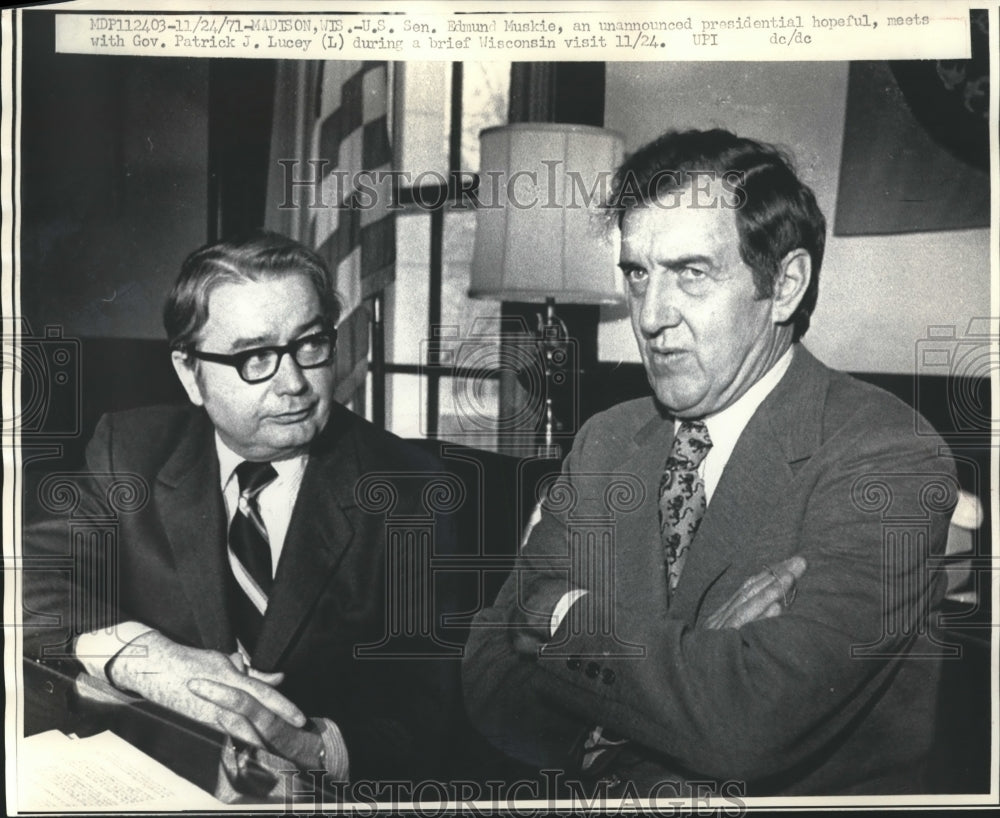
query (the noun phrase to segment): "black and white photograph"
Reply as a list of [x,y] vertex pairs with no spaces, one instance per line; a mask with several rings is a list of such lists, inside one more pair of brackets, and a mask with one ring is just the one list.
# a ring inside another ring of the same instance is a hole
[[21,5],[0,12],[0,150],[6,805],[8,814],[277,811],[449,814],[726,813],[779,809],[974,808],[999,804],[996,538],[999,340],[997,11],[966,0],[746,2],[345,2],[87,1]]

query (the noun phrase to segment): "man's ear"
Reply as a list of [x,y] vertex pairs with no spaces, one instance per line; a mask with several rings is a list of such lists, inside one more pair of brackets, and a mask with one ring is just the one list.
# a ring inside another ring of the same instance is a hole
[[785,323],[791,319],[802,300],[809,286],[811,279],[811,258],[806,250],[799,248],[789,252],[781,261],[772,299],[772,318],[775,323]]
[[175,349],[171,355],[171,360],[176,373],[191,402],[198,406],[202,406],[204,402],[198,382],[195,370],[195,360]]

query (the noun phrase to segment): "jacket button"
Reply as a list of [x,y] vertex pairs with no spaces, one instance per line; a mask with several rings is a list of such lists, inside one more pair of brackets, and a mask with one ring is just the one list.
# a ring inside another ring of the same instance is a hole
[[600,666],[595,662],[592,661],[588,663],[585,671],[586,675],[590,678],[596,678],[600,673]]
[[581,660],[577,657],[571,657],[567,659],[566,664],[569,669],[575,671],[580,669],[581,665]]
[[44,691],[48,694],[54,693],[55,688],[52,681],[48,680],[44,682],[43,687]]
[[613,684],[616,678],[615,674],[613,670],[609,668],[605,668],[601,674],[601,678],[604,684],[609,685]]

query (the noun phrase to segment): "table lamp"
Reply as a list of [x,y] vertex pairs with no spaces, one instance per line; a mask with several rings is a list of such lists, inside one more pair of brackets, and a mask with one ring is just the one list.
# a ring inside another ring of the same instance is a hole
[[567,372],[569,333],[556,311],[556,304],[615,304],[624,300],[624,281],[617,267],[617,236],[601,207],[609,191],[613,171],[623,159],[623,138],[614,132],[591,126],[555,123],[522,123],[484,129],[480,134],[481,153],[477,221],[469,297],[514,302],[545,303],[544,313],[537,314],[536,346],[545,377],[539,453],[559,453],[554,436],[561,427],[553,399],[571,374]]

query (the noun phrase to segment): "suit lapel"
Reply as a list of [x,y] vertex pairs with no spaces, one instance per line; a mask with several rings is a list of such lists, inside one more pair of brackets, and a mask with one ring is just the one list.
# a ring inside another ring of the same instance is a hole
[[749,565],[754,572],[761,570],[774,553],[770,539],[761,535],[792,486],[794,475],[793,464],[812,455],[821,441],[821,411],[828,382],[828,372],[805,348],[798,346],[788,372],[757,410],[744,430],[724,470],[690,552],[670,607],[677,616],[693,621],[708,590],[734,561]]
[[203,413],[196,413],[173,454],[158,475],[154,488],[154,497],[161,514],[161,519],[174,555],[177,574],[190,602],[191,610],[204,646],[228,652],[235,644],[226,606],[226,587],[229,571],[225,549],[226,536],[224,508],[212,425]]
[[283,655],[303,626],[320,593],[329,583],[330,577],[353,542],[354,532],[347,510],[355,506],[354,489],[362,470],[356,437],[346,432],[350,423],[344,412],[338,412],[328,424],[327,430],[313,447],[293,511],[275,578],[273,589],[254,657],[254,665],[262,669],[277,667]]
[[630,598],[642,600],[643,605],[656,606],[655,610],[665,613],[667,606],[667,584],[663,550],[659,530],[658,494],[660,481],[673,441],[673,419],[657,416],[643,426],[633,439],[637,448],[628,462],[628,467],[642,482],[646,489],[646,502],[634,513],[622,515],[616,525],[617,553],[625,558],[617,560],[615,570],[619,577],[617,584],[621,593]]

